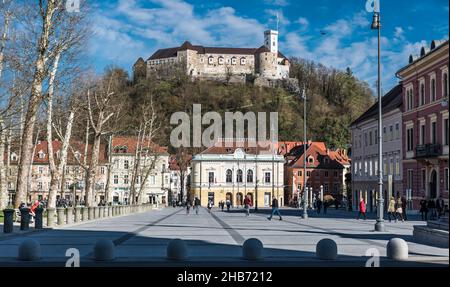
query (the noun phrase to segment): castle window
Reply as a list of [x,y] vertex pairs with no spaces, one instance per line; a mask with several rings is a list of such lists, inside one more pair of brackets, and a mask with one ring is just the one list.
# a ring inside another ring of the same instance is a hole
[[246,63],[246,58],[241,58],[240,60],[240,64],[243,65],[247,64]]
[[208,64],[213,64],[214,59],[211,55],[208,59]]
[[218,61],[220,65],[223,65],[224,63],[224,58],[223,57],[219,57],[219,60]]
[[236,65],[236,61],[237,62],[235,57],[232,57],[231,61],[232,65]]

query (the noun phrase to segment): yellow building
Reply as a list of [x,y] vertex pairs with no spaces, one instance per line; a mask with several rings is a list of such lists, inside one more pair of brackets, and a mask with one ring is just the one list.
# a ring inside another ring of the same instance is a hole
[[194,195],[200,199],[202,206],[206,206],[208,201],[212,201],[215,207],[219,202],[229,200],[234,207],[243,205],[245,196],[249,196],[254,206],[263,207],[270,207],[273,197],[277,198],[280,206],[284,205],[283,182],[283,171],[284,157],[273,152],[270,146],[264,147],[260,146],[256,147],[251,147],[248,142],[232,143],[233,147],[226,147],[223,142],[220,142],[201,153],[193,157],[192,164],[192,183],[191,187]]

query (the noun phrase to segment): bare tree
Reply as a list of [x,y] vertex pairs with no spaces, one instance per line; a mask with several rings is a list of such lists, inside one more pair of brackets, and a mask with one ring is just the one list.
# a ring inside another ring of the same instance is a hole
[[[152,96],[150,96],[150,101],[148,104],[144,102],[141,106],[141,114],[139,127],[137,131],[137,138],[133,163],[131,186],[131,200],[133,204],[141,204],[143,198],[142,194],[148,178],[155,169],[161,151],[159,146],[153,142],[156,133],[159,129],[161,125],[159,123]],[[139,178],[139,186],[137,189],[137,182]]]

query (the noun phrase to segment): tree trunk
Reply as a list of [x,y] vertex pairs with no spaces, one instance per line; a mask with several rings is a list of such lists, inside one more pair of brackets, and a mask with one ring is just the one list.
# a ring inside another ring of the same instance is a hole
[[86,191],[87,202],[86,203],[87,207],[91,207],[94,206],[95,198],[95,189],[96,175],[98,163],[100,147],[101,138],[101,134],[96,133],[94,138],[94,142],[92,151],[90,164],[87,172],[86,183],[87,190]]
[[26,112],[23,134],[23,140],[21,146],[21,154],[18,166],[18,178],[15,202],[15,206],[18,207],[21,203],[26,201],[27,189],[27,178],[30,176],[29,171],[32,159],[33,141],[33,133],[38,109],[42,101],[42,84],[45,77],[45,67],[47,60],[47,54],[49,43],[49,35],[53,25],[52,19],[53,15],[57,8],[56,5],[56,0],[49,0],[47,4],[45,15],[43,15],[43,29],[39,41],[38,56],[35,65],[35,69],[31,89],[31,93],[29,101],[27,113]]
[[[8,203],[8,197],[7,176],[7,171],[4,160],[4,156],[2,156],[0,160],[0,211],[6,208]],[[6,130],[3,123],[3,122],[0,121],[0,155],[5,155]]]

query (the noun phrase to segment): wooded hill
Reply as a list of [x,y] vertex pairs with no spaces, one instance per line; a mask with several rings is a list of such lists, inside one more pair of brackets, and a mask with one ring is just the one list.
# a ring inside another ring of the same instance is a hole
[[[279,141],[301,141],[303,137],[303,102],[298,96],[291,93],[282,88],[266,88],[256,87],[251,84],[230,84],[208,81],[192,81],[181,72],[162,79],[155,75],[150,75],[144,79],[140,79],[135,82],[129,82],[125,96],[129,102],[127,115],[122,122],[124,132],[133,130],[133,126],[138,124],[136,114],[142,104],[149,104],[152,100],[159,115],[161,127],[156,140],[161,144],[170,146],[169,139],[172,128],[169,123],[172,113],[182,111],[192,114],[193,104],[202,104],[202,115],[209,111],[214,111],[220,113],[241,111],[244,115],[247,111],[260,112],[279,112]],[[292,58],[291,63],[291,77],[299,79],[299,87],[306,87],[307,99],[307,115],[308,139],[325,142],[331,148],[339,148],[346,147],[350,142],[349,124],[363,113],[373,102],[373,94],[366,83],[357,79],[348,68],[346,72],[328,68],[322,65],[296,58]]]

